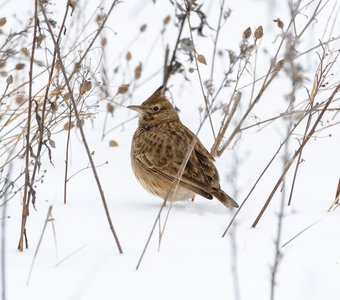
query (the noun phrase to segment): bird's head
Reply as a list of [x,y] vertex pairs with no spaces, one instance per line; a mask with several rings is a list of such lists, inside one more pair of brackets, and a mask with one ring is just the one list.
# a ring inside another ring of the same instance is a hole
[[178,114],[170,102],[169,102],[164,93],[164,86],[161,86],[146,100],[140,105],[134,105],[128,106],[128,108],[137,111],[139,114],[139,125],[148,125],[152,126],[156,125],[160,123],[167,122],[175,120],[179,120]]

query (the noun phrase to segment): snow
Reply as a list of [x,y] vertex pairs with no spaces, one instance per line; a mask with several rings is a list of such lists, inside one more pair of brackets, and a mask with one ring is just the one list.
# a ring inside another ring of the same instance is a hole
[[[221,237],[236,210],[227,210],[216,200],[211,201],[198,197],[192,202],[176,202],[171,207],[168,222],[159,248],[159,231],[157,226],[138,271],[136,267],[162,202],[142,189],[132,173],[129,155],[130,142],[137,123],[136,118],[101,141],[102,116],[98,115],[94,126],[86,122],[85,130],[96,165],[108,204],[110,213],[124,253],[119,254],[109,227],[91,169],[80,172],[69,181],[67,204],[63,203],[65,133],[52,135],[57,147],[53,152],[54,167],[50,166],[46,156],[43,164],[47,169],[43,184],[38,184],[36,210],[31,208],[27,225],[29,248],[20,253],[17,248],[21,217],[21,195],[8,202],[6,225],[6,288],[8,300],[27,299],[31,300],[144,299],[199,299],[270,299],[270,282],[274,256],[278,211],[282,195],[279,190],[256,229],[251,226],[282,170],[281,159],[268,171],[242,210],[225,238]],[[276,300],[291,299],[339,299],[340,247],[338,230],[340,223],[340,210],[326,212],[333,200],[339,175],[340,132],[336,126],[324,133],[325,138],[312,140],[304,152],[292,205],[285,208],[281,245],[315,222],[310,228],[280,250],[282,255],[278,272],[276,294]],[[255,128],[244,133],[239,144],[216,160],[216,164],[221,174],[221,184],[226,191],[237,196],[237,201],[241,203],[283,139],[286,131],[281,122],[260,132]],[[270,17],[262,17],[269,11],[265,1],[248,1],[250,11],[244,11],[241,4],[230,4],[237,15],[232,20],[231,32],[228,40],[237,45],[243,30],[249,26],[255,27]],[[173,88],[174,98],[179,97],[178,104],[183,122],[194,131],[199,127],[197,109],[203,102],[195,75],[190,75],[196,82],[181,92]],[[144,15],[139,13],[130,25],[138,9],[132,3],[124,2],[118,6],[122,13],[110,19],[110,24],[118,33],[117,40],[126,39],[119,26],[139,27],[139,22],[152,14],[154,6],[147,4]],[[78,130],[72,130],[71,142],[70,175],[89,165]],[[141,103],[160,83],[155,80],[136,91],[135,104]],[[279,107],[276,88],[269,91],[258,110],[273,116],[263,108],[270,105]],[[109,127],[113,127],[133,116],[132,113],[120,108],[109,121]],[[30,270],[50,204],[52,208],[53,221],[49,220],[29,278]],[[207,123],[198,135],[208,149],[213,141]],[[159,13],[155,18],[162,20],[167,9],[157,3]],[[116,140],[120,146],[113,148],[107,146],[110,139]],[[169,207],[168,203],[161,218],[162,225]],[[235,151],[239,152],[240,162],[235,163]],[[259,15],[250,12],[263,6]],[[127,46],[122,42],[116,54]],[[292,142],[291,153],[299,143]],[[239,281],[235,281],[235,263]],[[280,97],[287,92],[282,89]],[[152,43],[144,36],[146,43]],[[206,45],[199,44],[203,50]],[[231,179],[237,183],[232,186]],[[54,237],[52,222],[56,233]]]

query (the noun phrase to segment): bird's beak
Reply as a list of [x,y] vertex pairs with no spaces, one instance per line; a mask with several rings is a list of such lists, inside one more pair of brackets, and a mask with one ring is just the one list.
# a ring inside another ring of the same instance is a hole
[[138,105],[131,105],[126,107],[132,110],[137,111],[139,113],[143,112],[142,111],[142,107]]

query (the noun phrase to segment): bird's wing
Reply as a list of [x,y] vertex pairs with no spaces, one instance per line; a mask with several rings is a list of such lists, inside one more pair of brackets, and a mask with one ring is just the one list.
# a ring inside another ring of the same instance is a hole
[[213,187],[219,188],[219,175],[217,170],[214,164],[214,160],[210,153],[206,149],[197,137],[197,140],[193,150],[190,156],[187,164],[183,174],[183,180],[189,182],[193,185],[197,186],[204,187],[208,190]]
[[182,175],[181,179],[177,182],[176,181],[178,172],[177,171],[176,175],[171,174],[167,168],[159,168],[151,164],[151,163],[148,158],[144,155],[139,155],[141,156],[135,157],[135,158],[139,165],[147,171],[153,173],[164,180],[168,181],[170,185],[173,181],[174,183],[174,188],[176,184],[181,187],[185,188],[194,192],[195,193],[200,195],[206,198],[211,199],[213,198],[212,195],[202,189],[198,186],[194,185],[190,182],[187,179],[186,181]]
[[[192,140],[195,138],[196,142],[186,164],[179,182],[179,186],[186,188],[209,199],[213,199],[209,191],[213,187],[219,187],[219,175],[213,163],[214,159],[195,135],[189,130],[189,129],[185,133],[185,137],[181,136],[181,138],[187,139],[184,143],[180,143],[183,147],[173,147],[169,150],[167,145],[163,145],[160,150],[161,154],[154,153],[158,147],[154,147],[142,152],[136,153],[135,157],[142,167],[156,174],[162,178],[171,182],[175,181],[179,176],[179,170],[190,146]],[[164,151],[168,151],[168,155],[164,155]]]

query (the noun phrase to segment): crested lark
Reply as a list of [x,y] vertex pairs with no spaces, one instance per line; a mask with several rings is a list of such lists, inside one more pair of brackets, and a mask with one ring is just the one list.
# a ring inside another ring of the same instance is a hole
[[[145,189],[158,196],[164,198],[168,195],[168,200],[183,200],[192,198],[196,193],[206,198],[211,199],[215,197],[223,204],[227,207],[238,207],[238,204],[220,188],[219,175],[214,163],[214,159],[195,135],[187,127],[182,124],[176,111],[164,94],[164,89],[162,85],[145,101],[140,105],[127,106],[131,109],[139,112],[139,125],[133,137],[131,149],[131,161],[133,170],[137,178]],[[184,169],[180,170],[184,160],[187,160]],[[179,178],[178,183],[174,182]]]

